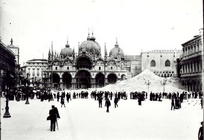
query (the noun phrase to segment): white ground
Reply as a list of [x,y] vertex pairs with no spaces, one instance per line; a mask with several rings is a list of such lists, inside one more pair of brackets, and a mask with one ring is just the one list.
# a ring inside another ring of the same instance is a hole
[[[119,107],[115,109],[113,106],[113,101],[110,109],[110,113],[106,113],[104,108],[98,108],[98,102],[91,99],[78,99],[72,100],[68,105],[66,102],[66,108],[61,108],[59,103],[55,100],[50,102],[46,101],[42,102],[35,99],[30,101],[30,105],[25,105],[25,101],[18,102],[14,101],[9,102],[11,118],[3,118],[5,103],[5,99],[1,98],[1,124],[2,122],[1,130],[2,130],[1,134],[2,140],[193,140],[197,139],[197,133],[203,118],[202,110],[200,106],[200,101],[195,99],[194,100],[184,101],[180,110],[170,111],[170,100],[164,100],[161,102],[156,102],[144,101],[142,106],[138,106],[137,100],[119,100]],[[53,103],[58,107],[61,118],[58,120],[59,130],[52,132],[49,131],[50,122],[46,120],[50,108]]]

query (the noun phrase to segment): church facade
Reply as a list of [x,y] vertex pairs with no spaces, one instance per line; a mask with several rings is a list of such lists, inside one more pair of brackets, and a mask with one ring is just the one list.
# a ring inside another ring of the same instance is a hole
[[115,83],[120,80],[126,79],[128,76],[128,72],[126,68],[126,63],[123,50],[119,46],[117,40],[114,47],[110,51],[108,55],[105,45],[104,48],[104,57],[102,57],[101,52],[101,48],[95,37],[88,34],[87,40],[79,44],[78,51],[77,53],[71,48],[68,42],[59,54],[55,53],[51,50],[48,54],[48,68],[44,72],[45,77],[47,77],[47,82],[50,87],[65,89],[93,88],[102,87],[106,85]]

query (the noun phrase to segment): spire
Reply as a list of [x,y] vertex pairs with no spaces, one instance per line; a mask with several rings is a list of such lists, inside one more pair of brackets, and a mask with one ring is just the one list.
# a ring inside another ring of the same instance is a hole
[[53,40],[51,43],[51,55],[52,61],[54,59],[53,54],[54,56],[53,51]]
[[75,58],[75,48],[73,48],[73,61]]
[[118,47],[119,46],[117,37],[116,40],[115,48],[116,47]]
[[104,45],[104,57],[106,61],[107,58],[107,54],[106,43]]
[[88,27],[88,33],[87,40],[90,40],[91,36],[90,38],[90,31]]
[[48,55],[48,62],[51,58],[51,55],[50,50],[49,48]]
[[13,41],[12,37],[10,41],[11,45],[13,45]]
[[66,47],[70,47],[69,44],[68,39],[67,42],[65,46]]
[[92,31],[92,37],[91,35],[90,40],[95,41],[94,33]]

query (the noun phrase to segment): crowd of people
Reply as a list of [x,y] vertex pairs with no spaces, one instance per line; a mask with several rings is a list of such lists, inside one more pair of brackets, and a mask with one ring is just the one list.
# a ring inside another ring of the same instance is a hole
[[[139,106],[142,106],[142,102],[146,100],[148,100],[152,102],[157,101],[162,102],[163,99],[171,100],[171,105],[170,110],[180,109],[182,104],[184,100],[191,99],[200,99],[201,108],[203,108],[203,93],[201,92],[186,92],[184,91],[180,93],[178,92],[170,92],[172,93],[160,92],[156,93],[152,92],[148,93],[144,91],[141,92],[137,91],[132,92],[128,93],[125,91],[112,92],[110,91],[96,91],[98,90],[87,92],[89,91],[64,91],[66,90],[59,91],[49,90],[51,89],[34,90],[24,88],[17,90],[8,90],[0,93],[0,97],[5,97],[9,99],[9,100],[13,100],[20,101],[28,99],[26,98],[33,99],[38,99],[43,102],[43,101],[47,100],[48,102],[56,100],[56,101],[61,103],[61,107],[66,107],[65,103],[69,103],[71,100],[78,99],[86,99],[90,98],[93,99],[98,102],[98,107],[101,108],[106,107],[106,113],[110,112],[111,101],[114,105],[114,108],[117,108],[120,100],[127,100],[128,98],[128,94],[131,100],[137,100]],[[58,110],[54,105],[52,105],[52,109],[49,111],[49,115],[47,119],[51,121],[50,128],[51,131],[55,131],[56,123],[58,118],[60,118]],[[103,104],[104,101],[104,106]]]
[[8,96],[9,100],[13,100],[15,99],[17,101],[26,100],[27,98],[34,99],[34,98],[38,99],[42,101],[46,100],[50,101],[57,100],[57,102],[60,102],[62,107],[66,107],[65,104],[65,100],[68,104],[72,99],[79,99],[77,98],[86,99],[91,98],[97,101],[98,101],[99,107],[99,108],[103,108],[102,103],[107,101],[108,102],[107,100],[112,101],[113,99],[114,107],[118,107],[118,103],[121,99],[126,100],[128,99],[128,95],[131,100],[136,100],[138,101],[138,105],[142,106],[142,101],[149,99],[149,101],[160,101],[160,102],[165,99],[167,99],[171,100],[171,105],[170,109],[172,110],[181,108],[181,103],[182,105],[183,100],[192,99],[190,98],[196,99],[200,99],[201,108],[203,108],[203,101],[202,99],[203,95],[202,91],[200,92],[188,92],[184,91],[180,93],[178,92],[173,92],[169,93],[163,92],[157,92],[159,93],[152,92],[148,93],[144,91],[141,92],[137,91],[132,92],[128,93],[125,91],[112,92],[110,91],[98,91],[96,90],[88,92],[89,91],[66,91],[64,90],[60,91],[56,91],[48,89],[37,90],[23,89],[23,88],[19,90],[8,90],[0,93],[0,97],[4,97]]

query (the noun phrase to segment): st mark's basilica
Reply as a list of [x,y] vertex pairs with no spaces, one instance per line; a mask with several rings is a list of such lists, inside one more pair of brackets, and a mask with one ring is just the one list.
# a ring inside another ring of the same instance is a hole
[[55,53],[51,50],[48,54],[48,68],[44,71],[44,75],[49,78],[47,78],[47,83],[51,86],[57,88],[65,88],[72,89],[85,88],[89,88],[102,87],[106,85],[115,83],[120,80],[126,79],[128,75],[128,70],[127,72],[126,65],[125,56],[123,50],[119,46],[118,42],[116,40],[115,46],[110,50],[109,54],[107,53],[106,46],[104,46],[104,55],[102,58],[101,52],[101,48],[99,44],[96,40],[92,32],[92,36],[88,35],[87,40],[81,43],[78,48],[78,53],[75,53],[74,49],[72,49],[68,43],[64,46],[66,47],[61,50],[60,54]]

